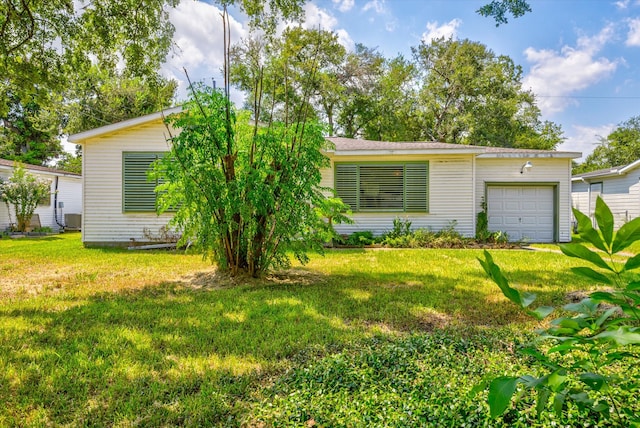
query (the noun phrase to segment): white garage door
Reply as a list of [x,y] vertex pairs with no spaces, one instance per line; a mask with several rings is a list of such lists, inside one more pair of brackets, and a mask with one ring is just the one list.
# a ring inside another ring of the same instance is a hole
[[530,242],[554,242],[554,188],[550,186],[489,186],[487,190],[487,202],[488,226],[490,231],[501,231],[506,232],[512,241],[524,240]]

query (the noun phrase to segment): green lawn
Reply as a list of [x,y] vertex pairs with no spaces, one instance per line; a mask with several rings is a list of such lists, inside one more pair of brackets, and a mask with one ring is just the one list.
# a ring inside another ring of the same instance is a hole
[[[311,258],[311,263],[261,279],[229,279],[217,274],[199,255],[180,252],[137,252],[115,249],[84,249],[76,233],[37,239],[0,240],[0,426],[317,426],[536,426],[550,426],[562,421],[547,419],[538,422],[525,402],[502,419],[489,420],[483,391],[474,397],[467,394],[483,377],[522,372],[526,362],[514,350],[514,342],[526,340],[518,330],[536,326],[513,307],[484,275],[476,259],[480,250],[336,250]],[[554,253],[519,250],[498,250],[491,252],[515,285],[541,295],[541,303],[561,304],[567,291],[592,289],[590,285],[575,278],[569,270],[577,262]],[[588,416],[574,413],[568,425],[583,426]]]

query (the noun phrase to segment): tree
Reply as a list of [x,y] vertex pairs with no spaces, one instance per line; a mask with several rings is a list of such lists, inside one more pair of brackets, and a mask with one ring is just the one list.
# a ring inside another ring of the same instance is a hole
[[414,87],[416,74],[414,65],[401,56],[391,59],[386,59],[377,51],[358,44],[355,51],[347,55],[338,80],[344,85],[343,94],[339,107],[338,124],[338,132],[349,138],[360,138],[395,141],[419,139],[419,125],[414,115],[416,103]]
[[561,141],[559,126],[549,122],[541,123],[539,119],[540,111],[536,105],[534,96],[531,92],[523,90],[521,84],[522,70],[508,56],[497,56],[483,44],[466,40],[460,41],[440,38],[413,48],[414,59],[420,75],[418,101],[420,120],[423,124],[423,138],[436,141],[506,147],[539,148],[552,149]]
[[[299,110],[310,117],[319,118],[323,115],[331,131],[334,125],[335,107],[338,102],[342,89],[338,81],[337,70],[345,54],[345,48],[338,43],[336,34],[321,30],[310,30],[298,27],[284,29],[282,36],[269,42],[265,39],[248,39],[231,49],[231,83],[248,94],[247,107],[262,120],[283,119],[298,120],[290,114]],[[264,105],[270,105],[269,109],[263,109]],[[302,103],[309,103],[303,109]],[[256,104],[259,98],[262,104]]]
[[640,116],[635,116],[622,123],[605,138],[600,138],[600,145],[587,157],[583,163],[577,165],[573,171],[574,174],[585,173],[591,171],[627,165],[640,159]]
[[29,225],[34,212],[41,200],[50,196],[51,188],[51,184],[50,180],[39,178],[27,172],[21,164],[16,162],[12,176],[6,181],[0,181],[0,197],[8,204],[13,204],[17,223],[17,230],[24,233]]
[[58,136],[58,128],[40,117],[41,107],[33,98],[21,99],[16,95],[10,93],[5,95],[7,104],[9,108],[4,115],[0,115],[0,158],[38,165],[44,165],[48,160],[57,156],[63,151]]
[[508,18],[506,17],[510,14],[515,18],[520,17],[529,12],[531,12],[531,8],[527,0],[492,0],[491,2],[483,6],[476,11],[481,15],[487,17],[493,17],[497,26],[508,23]]
[[[310,108],[311,88],[322,60],[315,46],[297,56],[293,52],[269,58],[264,67],[259,55],[253,56],[244,82],[252,95],[253,112],[236,112],[229,99],[231,69],[226,7],[222,13],[225,34],[224,57],[224,88],[220,90],[202,85],[190,85],[192,95],[183,112],[166,118],[172,151],[157,164],[155,175],[165,181],[158,189],[161,212],[174,207],[176,211],[171,223],[183,233],[182,239],[196,242],[219,268],[235,275],[245,272],[256,277],[271,268],[289,265],[289,250],[302,261],[306,261],[306,252],[311,249],[321,249],[321,236],[327,236],[328,224],[323,221],[315,207],[325,199],[320,187],[320,168],[328,165],[328,159],[322,152],[327,144],[320,125],[311,119],[315,115]],[[270,88],[273,92],[265,98],[265,80],[279,77],[285,77]],[[307,80],[288,79],[289,73],[303,73]],[[181,129],[178,134],[172,135],[170,129]],[[284,70],[284,74],[270,73],[277,69]],[[304,52],[305,46],[297,46]]]
[[[74,2],[67,0],[31,0],[27,1],[5,1],[0,8],[0,146],[22,153],[13,157],[35,163],[42,163],[51,160],[61,153],[60,144],[52,141],[62,133],[67,123],[76,124],[86,118],[73,116],[85,112],[67,108],[74,103],[85,104],[95,101],[95,92],[85,91],[89,82],[95,82],[94,71],[97,67],[114,77],[117,69],[125,79],[138,79],[138,83],[153,90],[158,78],[157,71],[172,43],[173,27],[169,21],[168,8],[177,5],[180,0],[82,0]],[[13,125],[19,119],[28,131],[25,138],[24,131]],[[129,117],[137,116],[142,112],[135,110]],[[75,84],[82,81],[84,86]],[[27,153],[39,148],[35,153]]]
[[168,108],[173,104],[177,83],[155,74],[146,77],[128,76],[116,70],[102,69],[94,65],[82,75],[82,78],[73,82],[74,87],[68,97],[74,100],[60,105],[60,110],[64,117],[62,119],[65,123],[65,132],[71,134],[156,112]]
[[235,275],[245,272],[257,277],[269,268],[287,266],[289,261],[286,251],[291,251],[303,261],[308,248],[318,248],[321,243],[315,236],[316,229],[325,227],[314,207],[323,197],[320,191],[320,168],[328,165],[328,160],[321,152],[326,143],[319,124],[296,122],[290,123],[274,122],[261,126],[257,123],[251,124],[248,112],[237,112],[231,108],[225,95],[212,88],[203,87],[195,90],[183,113],[166,118],[171,127],[183,130],[171,138],[171,153],[162,160],[158,172],[166,183],[161,188],[160,202],[162,210],[178,207],[172,222],[183,234],[183,240],[195,241],[219,267]]

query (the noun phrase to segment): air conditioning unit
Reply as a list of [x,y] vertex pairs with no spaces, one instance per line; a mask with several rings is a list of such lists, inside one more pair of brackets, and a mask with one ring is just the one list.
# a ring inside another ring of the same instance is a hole
[[64,218],[65,230],[69,230],[71,231],[75,230],[77,231],[81,230],[81,214],[75,214],[71,213],[69,214],[64,214]]

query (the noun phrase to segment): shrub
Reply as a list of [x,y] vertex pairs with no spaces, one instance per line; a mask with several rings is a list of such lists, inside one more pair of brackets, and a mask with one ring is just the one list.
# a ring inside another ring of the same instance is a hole
[[[640,239],[640,217],[628,222],[615,233],[613,215],[602,199],[597,198],[595,214],[598,229],[594,229],[590,218],[574,209],[574,214],[578,222],[578,232],[581,239],[591,244],[600,251],[595,251],[582,244],[565,244],[560,247],[565,255],[587,261],[600,270],[584,267],[571,268],[574,273],[610,287],[610,291],[595,291],[582,301],[563,306],[563,314],[551,322],[549,327],[539,331],[540,341],[523,350],[524,354],[538,363],[539,369],[537,373],[515,377],[506,375],[490,381],[488,398],[491,416],[495,417],[505,412],[519,386],[537,393],[535,408],[539,415],[548,412],[549,401],[553,402],[553,411],[559,416],[566,414],[569,402],[578,409],[617,426],[640,426],[640,411],[637,400],[629,400],[640,391],[640,382],[637,376],[623,377],[611,374],[614,367],[636,365],[640,340],[640,282],[637,275],[630,272],[640,267],[640,254],[629,258],[623,264],[618,257],[619,253]],[[485,258],[479,260],[487,274],[500,288],[505,296],[541,321],[555,309],[550,307],[529,308],[537,296],[511,287],[489,253],[485,251]],[[601,257],[604,252],[608,261]]]
[[6,181],[0,181],[0,198],[8,204],[13,204],[17,223],[16,229],[20,232],[25,232],[38,205],[42,199],[49,197],[51,186],[50,180],[43,179],[35,176],[27,172],[25,168],[20,164],[16,162],[12,176]]
[[356,246],[361,247],[367,245],[371,245],[376,243],[376,239],[371,231],[357,231],[348,236],[345,242],[346,245],[351,246]]

